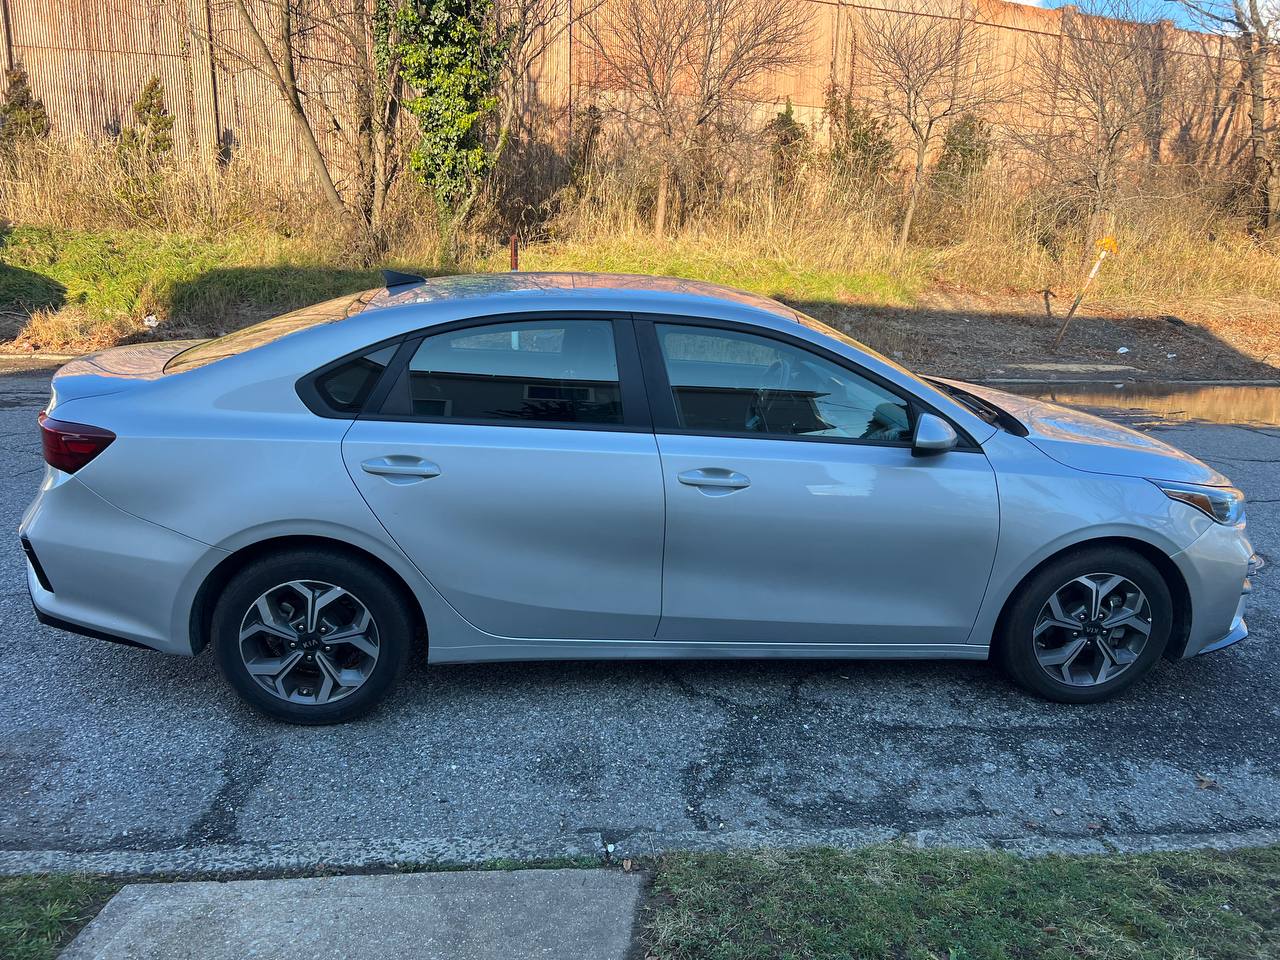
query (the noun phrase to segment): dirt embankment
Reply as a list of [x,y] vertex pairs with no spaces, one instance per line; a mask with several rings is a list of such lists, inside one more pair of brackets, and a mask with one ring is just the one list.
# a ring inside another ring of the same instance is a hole
[[798,304],[916,371],[971,379],[1080,380],[1280,380],[1280,307],[1266,300],[1241,304],[1239,312],[1215,311],[1216,317],[1144,315],[1086,307],[1074,317],[1060,348],[1053,345],[1066,307],[1055,302],[1052,319],[1028,297],[992,297],[937,287],[910,308]]

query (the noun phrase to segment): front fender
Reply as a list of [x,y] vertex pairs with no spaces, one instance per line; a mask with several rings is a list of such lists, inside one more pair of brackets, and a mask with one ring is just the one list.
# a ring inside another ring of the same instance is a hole
[[1172,559],[1197,541],[1214,523],[1190,506],[1172,501],[1148,480],[1086,473],[1058,463],[1021,438],[1002,433],[983,446],[996,470],[1000,502],[1001,525],[990,585],[968,642],[988,645],[1000,614],[1011,595],[1029,574],[1047,560],[1070,549],[1101,540],[1118,539],[1140,542]]

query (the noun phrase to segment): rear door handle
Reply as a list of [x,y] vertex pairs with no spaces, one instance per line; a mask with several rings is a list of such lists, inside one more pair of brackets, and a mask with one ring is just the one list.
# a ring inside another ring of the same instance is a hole
[[361,469],[369,474],[410,480],[432,478],[440,475],[441,470],[435,463],[415,457],[393,455],[366,460],[361,463]]
[[713,467],[694,469],[682,472],[677,475],[677,479],[683,484],[698,487],[711,487],[729,489],[740,489],[750,486],[750,479],[743,474],[726,469]]

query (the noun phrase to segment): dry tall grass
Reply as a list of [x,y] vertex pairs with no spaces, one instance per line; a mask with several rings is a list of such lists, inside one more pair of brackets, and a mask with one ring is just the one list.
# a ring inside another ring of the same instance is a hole
[[[663,273],[708,279],[812,305],[908,305],[933,283],[1018,298],[1034,312],[1042,289],[1051,288],[1064,302],[1072,296],[1090,261],[1082,227],[1047,198],[1012,189],[1004,172],[993,168],[961,192],[933,191],[919,214],[917,238],[905,252],[894,251],[902,192],[890,178],[865,181],[833,175],[827,163],[811,157],[781,186],[764,163],[743,156],[741,169],[692,197],[676,197],[666,236],[652,235],[653,189],[644,158],[593,164],[588,174],[559,191],[521,261],[524,268]],[[178,158],[137,163],[121,157],[112,143],[50,141],[26,145],[0,165],[0,215],[16,228],[0,249],[0,265],[44,275],[67,288],[65,301],[30,305],[28,330],[0,330],[41,349],[81,349],[150,334],[142,319],[156,316],[160,335],[204,335],[303,301],[319,278],[329,278],[327,290],[373,279],[358,247],[308,185],[280,180],[268,160],[237,152],[225,165]],[[1267,354],[1280,311],[1280,262],[1277,247],[1248,240],[1239,221],[1193,190],[1135,193],[1118,204],[1114,228],[1121,252],[1109,260],[1089,298],[1092,307],[1150,315],[1171,314],[1204,322],[1222,337],[1254,341],[1254,355]],[[397,189],[385,262],[425,270],[441,262],[430,204],[406,177]],[[505,232],[495,205],[464,240],[456,269],[505,269]],[[0,301],[21,302],[27,294],[7,294],[0,282]]]
[[[1111,229],[1119,248],[1118,255],[1108,260],[1090,295],[1091,301],[1119,311],[1214,316],[1245,310],[1274,312],[1280,300],[1280,241],[1258,242],[1247,237],[1242,220],[1194,192],[1172,190],[1167,193],[1136,192],[1118,202]],[[1073,293],[1095,254],[1084,246],[1082,229],[1058,223],[1052,204],[1044,198],[1011,196],[995,173],[974,186],[960,202],[941,205],[951,224],[933,244],[939,276],[955,284],[982,290],[1035,291],[1050,288],[1060,295]]]
[[[299,241],[317,256],[348,264],[360,255],[354,239],[311,185],[282,174],[273,158],[237,148],[225,162],[204,162],[194,157],[172,156],[140,159],[123,155],[114,141],[56,140],[18,143],[15,154],[0,164],[0,216],[12,223],[91,231],[144,229],[168,233],[192,233],[223,237],[236,234],[263,234]],[[422,216],[422,196],[403,180],[391,206],[389,231],[395,242],[392,257],[436,259],[436,233],[429,217]]]

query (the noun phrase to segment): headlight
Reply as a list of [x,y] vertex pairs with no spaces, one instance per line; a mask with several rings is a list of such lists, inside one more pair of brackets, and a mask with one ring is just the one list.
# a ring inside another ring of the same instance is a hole
[[1157,480],[1151,481],[1164,492],[1169,498],[1186,503],[1200,510],[1217,522],[1226,525],[1235,525],[1243,521],[1245,512],[1245,496],[1239,489],[1232,487],[1217,487]]

